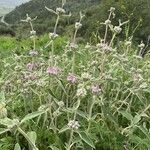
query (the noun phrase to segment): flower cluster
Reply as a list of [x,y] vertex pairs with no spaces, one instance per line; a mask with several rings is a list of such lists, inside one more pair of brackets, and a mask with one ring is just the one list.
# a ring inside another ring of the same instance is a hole
[[69,75],[67,77],[67,81],[71,82],[72,83],[76,83],[77,81],[77,76],[74,74],[69,73]]
[[76,130],[80,127],[79,122],[74,120],[70,120],[68,124],[68,127],[72,129],[76,129]]
[[47,73],[50,75],[58,75],[60,71],[61,70],[57,67],[48,67],[47,69]]

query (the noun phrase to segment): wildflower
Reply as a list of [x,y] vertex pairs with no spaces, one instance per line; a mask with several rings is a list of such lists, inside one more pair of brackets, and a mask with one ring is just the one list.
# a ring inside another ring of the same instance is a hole
[[30,50],[29,55],[33,56],[37,56],[38,55],[38,51],[32,50]]
[[125,44],[127,46],[131,46],[132,42],[130,41],[126,41]]
[[54,118],[58,117],[61,113],[58,108],[57,110],[53,112],[53,116]]
[[75,28],[78,29],[79,29],[83,26],[82,25],[80,22],[76,22],[75,24]]
[[56,67],[48,67],[47,69],[47,73],[51,75],[57,75],[60,71],[60,69]]
[[76,83],[77,79],[77,77],[73,74],[69,73],[69,75],[67,77],[67,81],[70,81],[72,83]]
[[66,48],[75,49],[79,48],[78,47],[78,45],[74,43],[68,43],[66,46]]
[[91,46],[88,42],[85,47],[85,49],[90,49],[91,47]]
[[41,105],[38,109],[38,111],[45,111],[47,108],[47,106],[45,105]]
[[95,60],[91,62],[92,67],[93,66],[98,64],[98,61]]
[[104,24],[106,25],[110,25],[111,23],[112,22],[108,19],[107,19]]
[[79,121],[71,120],[70,120],[68,124],[68,127],[72,129],[76,129],[77,130],[80,126],[78,122]]
[[32,74],[28,74],[30,75],[25,75],[24,78],[25,81],[27,81],[31,80],[32,81],[36,79],[36,77]]
[[54,33],[49,33],[49,37],[50,39],[54,39],[58,37],[58,34]]
[[32,21],[31,16],[30,18],[28,14],[26,14],[26,21],[28,22]]
[[83,87],[78,89],[77,90],[76,96],[77,95],[79,97],[85,97],[87,94],[87,92],[85,88]]
[[134,83],[135,82],[140,82],[142,79],[143,81],[143,79],[140,73],[135,73],[133,76]]
[[91,75],[89,73],[85,72],[81,74],[81,77],[84,79],[91,79]]
[[97,94],[97,93],[101,92],[101,90],[98,85],[92,85],[91,89],[93,94]]
[[63,105],[65,105],[63,101],[59,101],[58,104],[58,106],[61,108],[65,106]]
[[35,65],[33,62],[27,64],[27,68],[30,72],[31,71],[34,69]]
[[103,50],[104,51],[112,51],[112,47],[111,47],[108,45],[104,43],[99,43],[95,46],[98,48]]
[[141,49],[142,49],[146,46],[145,45],[142,41],[141,44],[137,46],[140,48]]
[[116,11],[115,10],[114,6],[113,8],[112,6],[109,11],[112,12]]
[[122,30],[123,29],[119,26],[115,26],[114,28],[114,32],[117,34],[119,34]]
[[33,35],[31,36],[36,35],[36,31],[35,30],[31,30],[33,31],[30,31],[30,34]]
[[37,86],[44,87],[46,84],[47,83],[43,80],[41,79],[37,81],[36,84]]
[[65,14],[66,12],[64,9],[59,7],[60,8],[56,8],[56,13],[59,14]]

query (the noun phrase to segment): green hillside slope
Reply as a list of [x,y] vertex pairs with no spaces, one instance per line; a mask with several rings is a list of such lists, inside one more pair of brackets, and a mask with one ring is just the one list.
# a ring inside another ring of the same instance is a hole
[[[113,19],[117,26],[118,22],[118,19],[122,18],[126,20],[130,19],[128,26],[131,30],[128,32],[132,34],[125,33],[127,37],[132,35],[137,26],[138,26],[138,30],[136,32],[135,36],[138,41],[143,40],[141,39],[147,40],[147,38],[150,34],[150,22],[149,24],[150,16],[150,1],[148,0],[106,0],[68,0],[66,6],[65,4],[65,8],[68,12],[72,11],[72,17],[69,19],[62,19],[59,25],[58,31],[60,35],[61,34],[71,32],[72,31],[72,27],[75,21],[78,19],[79,15],[78,15],[80,10],[81,11],[86,14],[86,16],[83,23],[83,27],[81,33],[80,31],[81,36],[89,39],[92,36],[97,32],[102,34],[103,33],[102,26],[99,22],[104,22],[107,18],[108,9],[112,6],[116,8],[116,19]],[[61,0],[31,0],[30,2],[23,4],[15,9],[7,15],[6,16],[6,21],[9,23],[14,25],[14,30],[15,30],[20,34],[25,35],[25,31],[29,30],[27,25],[23,25],[20,21],[21,19],[26,18],[25,17],[27,13],[32,17],[38,16],[38,18],[34,24],[38,34],[41,34],[46,33],[52,31],[55,22],[55,18],[56,16],[52,14],[45,9],[45,5],[46,6],[50,8],[55,9],[60,6],[61,6]],[[67,28],[63,28],[66,27],[67,25]]]

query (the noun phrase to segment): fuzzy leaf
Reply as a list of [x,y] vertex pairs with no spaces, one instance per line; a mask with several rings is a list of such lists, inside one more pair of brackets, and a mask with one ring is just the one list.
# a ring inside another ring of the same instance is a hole
[[21,150],[21,148],[19,144],[17,143],[16,142],[14,149],[15,150]]
[[95,149],[94,143],[93,142],[85,132],[82,132],[78,133],[81,139],[90,146]]
[[131,121],[132,119],[133,121],[133,116],[129,113],[125,111],[119,111],[122,115],[122,116]]
[[133,124],[137,124],[141,119],[141,116],[137,114],[133,119],[132,122]]
[[57,13],[53,10],[45,6],[46,9],[51,12],[57,15]]
[[17,124],[18,120],[17,119],[13,119],[13,120],[9,118],[3,118],[5,119],[0,119],[0,124],[8,127],[11,127]]
[[77,110],[77,114],[82,117],[86,119],[87,119],[87,117],[85,113],[83,111]]
[[58,148],[52,145],[51,147],[50,145],[51,150],[60,150]]
[[0,134],[2,134],[8,131],[9,131],[9,129],[1,128],[0,129]]
[[59,133],[62,133],[68,130],[70,128],[67,126],[65,126],[59,130]]
[[0,102],[5,102],[6,101],[5,98],[5,94],[2,90],[2,92],[0,92]]
[[34,112],[27,115],[21,120],[21,123],[25,122],[38,116],[42,115],[42,114],[46,112],[44,111],[36,111],[38,112]]
[[32,131],[30,132],[27,133],[27,134],[31,141],[31,142],[35,144],[37,137],[37,136],[36,132]]

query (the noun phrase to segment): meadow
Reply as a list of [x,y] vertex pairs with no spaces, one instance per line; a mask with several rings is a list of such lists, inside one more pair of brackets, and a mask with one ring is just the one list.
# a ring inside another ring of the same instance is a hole
[[133,43],[132,37],[119,39],[118,36],[124,29],[129,20],[123,22],[119,19],[118,24],[113,25],[111,20],[115,18],[115,8],[111,7],[108,13],[108,19],[102,23],[105,29],[105,33],[97,37],[99,41],[96,43],[78,44],[77,40],[79,29],[82,29],[82,22],[84,22],[84,16],[80,11],[79,19],[74,26],[74,32],[72,38],[64,37],[57,34],[57,28],[61,17],[65,15],[71,18],[70,14],[66,14],[64,7],[65,1],[62,1],[62,7],[57,8],[56,11],[46,7],[47,10],[57,17],[53,32],[42,36],[38,37],[34,28],[34,21],[39,18],[32,18],[27,14],[26,19],[22,20],[25,24],[29,25],[31,29],[29,33],[30,35],[28,39],[16,39],[13,37],[0,36],[0,131],[0,150],[94,150],[150,150],[150,62],[148,53],[143,57],[143,51],[149,46],[142,42],[137,45]]

